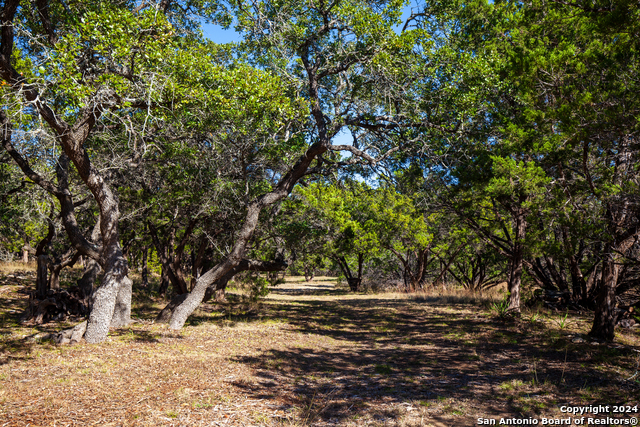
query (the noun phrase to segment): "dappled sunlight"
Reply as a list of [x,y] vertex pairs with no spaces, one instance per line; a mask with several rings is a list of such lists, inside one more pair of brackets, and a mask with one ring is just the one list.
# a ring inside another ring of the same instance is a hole
[[[310,282],[291,277],[261,302],[250,302],[240,293],[229,293],[229,302],[204,304],[179,333],[143,318],[128,327],[112,331],[107,342],[96,345],[79,344],[59,347],[36,338],[61,326],[52,323],[28,329],[18,327],[13,316],[5,314],[0,363],[0,415],[12,424],[49,425],[53,412],[58,421],[120,420],[125,425],[239,425],[373,425],[426,426],[475,425],[476,418],[560,416],[559,404],[587,402],[630,403],[640,391],[637,382],[627,380],[636,369],[638,334],[624,334],[624,342],[598,346],[577,338],[588,329],[589,321],[576,316],[560,328],[561,317],[552,313],[524,314],[521,322],[502,322],[489,311],[448,295],[417,295],[398,293],[345,293],[332,278],[317,278]],[[162,305],[147,296],[133,309],[145,318]],[[4,296],[15,304],[26,296],[17,293],[22,284],[15,284]],[[109,399],[108,407],[90,405],[95,398]],[[42,386],[51,392],[43,400]]]

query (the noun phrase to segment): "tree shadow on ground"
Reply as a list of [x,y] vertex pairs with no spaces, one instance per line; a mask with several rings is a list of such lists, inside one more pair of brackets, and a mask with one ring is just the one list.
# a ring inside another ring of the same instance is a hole
[[117,337],[122,337],[126,338],[131,341],[139,343],[156,343],[160,342],[159,338],[162,336],[159,333],[141,329],[138,329],[134,327],[128,327],[110,331],[110,336]]
[[[36,347],[40,347],[43,345],[49,346],[54,344],[48,339],[42,339],[50,334],[57,332],[61,329],[59,324],[55,323],[49,323],[41,325],[35,325],[30,328],[32,333],[27,336],[17,336],[13,335],[13,327],[0,328],[0,365],[4,365],[12,360],[25,359],[30,359],[32,351]],[[15,319],[11,319],[17,321],[17,315]]]
[[287,287],[275,287],[270,289],[270,294],[275,295],[286,295],[291,296],[306,295],[325,296],[329,295],[336,296],[340,296],[352,294],[348,289],[336,289],[333,284],[315,284],[313,289],[303,288],[302,289]]
[[260,381],[256,384],[236,384],[249,394],[261,398],[281,399],[284,392],[288,393],[291,403],[303,409],[307,420],[342,423],[374,412],[381,420],[398,418],[401,405],[437,407],[432,415],[446,418],[466,415],[477,414],[484,417],[503,415],[518,417],[533,417],[554,409],[560,402],[577,403],[587,401],[617,404],[640,392],[640,386],[596,365],[603,360],[602,352],[614,355],[620,363],[631,363],[635,348],[621,347],[613,351],[606,346],[594,346],[587,343],[572,343],[570,337],[540,325],[506,324],[490,318],[467,306],[423,306],[407,300],[337,298],[330,301],[271,302],[263,319],[286,319],[294,332],[328,338],[331,344],[320,347],[271,349],[257,356],[237,356],[234,361],[251,365]]

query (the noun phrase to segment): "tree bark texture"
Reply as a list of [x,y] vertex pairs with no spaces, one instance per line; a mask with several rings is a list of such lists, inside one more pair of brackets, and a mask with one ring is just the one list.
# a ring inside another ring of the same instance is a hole
[[127,275],[123,279],[118,291],[110,324],[110,328],[118,328],[128,326],[131,322],[131,310],[132,288],[132,281]]
[[[94,294],[94,301],[92,310],[90,314],[85,335],[85,340],[89,343],[98,343],[103,341],[106,337],[108,333],[114,313],[117,297],[120,311],[117,320],[118,323],[126,322],[123,318],[127,312],[130,313],[130,301],[131,293],[129,280],[127,276],[128,272],[128,265],[118,245],[111,247],[112,253],[108,259],[104,266],[105,273],[101,285]],[[129,289],[125,289],[118,299],[120,290],[127,280]],[[129,303],[128,310],[121,305]]]
[[43,254],[37,257],[37,265],[36,288],[36,295],[38,299],[42,299],[46,297],[49,287],[49,283],[47,275],[48,273],[48,256]]
[[600,285],[596,299],[596,310],[593,324],[589,335],[596,339],[606,341],[613,341],[615,334],[615,327],[617,319],[615,311],[616,305],[616,288],[618,284],[619,273],[622,266],[622,259],[624,255],[633,245],[637,236],[637,232],[625,238],[617,244],[606,244],[602,265],[602,276]]
[[512,250],[510,264],[510,270],[508,286],[509,296],[509,300],[508,311],[514,313],[520,313],[521,295],[520,297],[522,275],[524,254],[524,240],[526,236],[526,228],[527,226],[525,209],[518,207],[515,216],[515,237]]

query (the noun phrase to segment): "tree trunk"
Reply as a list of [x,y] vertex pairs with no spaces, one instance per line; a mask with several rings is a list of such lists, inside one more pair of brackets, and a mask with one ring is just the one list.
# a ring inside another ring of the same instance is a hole
[[305,281],[307,282],[312,281],[315,275],[315,268],[307,264],[306,260],[303,259],[303,265]]
[[568,285],[567,285],[566,281],[556,267],[553,258],[549,256],[546,256],[545,259],[547,266],[547,268],[556,285],[560,291],[564,293],[569,293]]
[[43,254],[37,257],[37,265],[36,288],[36,295],[38,299],[44,299],[47,295],[49,283],[47,275],[48,275],[48,256]]
[[[284,197],[290,192],[290,187],[287,192],[282,194],[277,198],[272,201],[266,197],[275,193],[268,193],[260,198],[249,206],[247,212],[243,226],[239,233],[235,244],[230,254],[220,263],[215,267],[207,272],[198,279],[193,290],[184,301],[174,309],[170,322],[170,328],[176,330],[182,328],[187,319],[200,304],[203,300],[208,288],[231,270],[241,265],[243,261],[247,263],[250,262],[241,258],[245,251],[248,243],[257,225],[260,213],[266,198],[270,205]],[[286,268],[286,262],[278,262]],[[291,188],[296,183],[291,182]],[[246,269],[251,269],[249,265]]]
[[192,233],[194,228],[197,223],[197,219],[191,219],[188,224],[178,245],[175,249],[173,258],[171,264],[173,270],[180,288],[179,293],[188,293],[189,289],[186,282],[182,267],[182,259],[186,245]]
[[159,289],[158,291],[159,295],[164,296],[167,294],[168,289],[170,282],[167,272],[168,267],[165,267],[165,265],[162,265],[161,270],[161,275]]
[[[130,323],[126,313],[130,313],[130,309],[123,308],[123,305],[130,304],[131,291],[130,288],[130,281],[127,276],[128,272],[128,265],[117,243],[111,247],[112,252],[104,266],[105,273],[101,285],[94,294],[94,301],[93,308],[90,314],[85,335],[85,340],[89,343],[98,343],[103,341],[107,336],[111,322],[114,317],[114,310],[116,306],[116,299],[118,299],[119,313],[116,317],[117,324]],[[120,294],[120,288],[124,286],[128,287]]]
[[[226,287],[229,281],[238,273],[249,270],[256,271],[264,271],[269,272],[286,270],[287,262],[277,260],[272,262],[251,261],[244,259],[238,265],[227,272],[219,279],[206,288],[202,302],[208,302],[213,296],[217,302],[226,302],[225,293]],[[185,301],[190,294],[183,294],[173,298],[169,304],[162,310],[156,319],[156,322],[163,323],[169,322],[176,308]]]
[[190,283],[190,292],[194,288],[197,280],[200,276],[205,253],[208,243],[206,236],[203,236],[198,249],[197,254],[194,258],[192,268],[192,275]]
[[236,274],[246,270],[236,267],[228,272],[221,278],[213,284],[207,288],[203,302],[208,302],[213,297],[216,302],[222,303],[227,302],[226,297],[226,288],[229,282]]
[[148,246],[145,245],[142,251],[142,268],[141,273],[142,281],[141,286],[144,288],[148,288],[149,283],[148,282]]
[[155,320],[156,323],[169,323],[174,309],[186,299],[189,294],[182,294],[174,297],[169,303],[158,315]]
[[[77,282],[80,289],[81,296],[90,307],[92,306],[92,297],[95,289],[94,286],[97,278],[102,269],[98,262],[90,257],[81,257],[81,259],[86,258],[83,268],[84,269],[82,278]],[[97,243],[100,239],[100,215],[93,228],[90,238],[93,243]]]
[[49,289],[56,290],[56,291],[60,289],[60,287],[59,276],[62,269],[62,265],[58,264],[59,265],[55,265],[51,268],[51,272],[49,278]]
[[510,263],[510,273],[508,285],[509,299],[508,311],[516,313],[520,313],[520,291],[523,260],[522,254],[519,248],[514,251],[513,258]]
[[414,290],[419,289],[423,289],[426,281],[427,267],[431,262],[428,258],[430,247],[425,248],[416,250],[416,256],[417,260],[415,277],[413,279],[414,286]]
[[585,280],[575,255],[571,254],[569,257],[569,266],[571,278],[573,295],[573,300],[580,302],[586,300],[587,290],[586,282]]
[[90,258],[88,258],[85,263],[83,275],[78,282],[78,286],[80,290],[82,298],[86,300],[90,300],[94,292],[94,285],[98,275],[100,273],[101,269],[100,265],[94,260]]
[[132,287],[132,281],[126,275],[122,280],[116,299],[112,317],[110,324],[110,328],[118,328],[128,326],[131,322],[131,309]]
[[449,269],[451,265],[455,260],[457,256],[463,248],[463,245],[459,246],[449,258],[446,263],[442,260],[440,261],[441,271],[437,277],[434,281],[434,285],[438,283],[438,282],[442,280],[443,289],[446,289],[446,282],[447,280],[446,273]]
[[[336,257],[337,262],[344,274],[347,281],[349,287],[352,292],[358,292],[360,287],[361,282],[361,278],[353,276],[350,269],[345,257]],[[361,275],[361,263],[360,263],[362,255],[359,253],[359,271]]]
[[23,249],[22,261],[25,265],[26,264],[29,262],[29,253],[26,247],[24,248]]
[[615,319],[615,307],[616,303],[615,294],[615,289],[618,277],[619,267],[616,263],[616,258],[613,252],[613,248],[608,245],[602,267],[602,280],[596,301],[597,305],[593,324],[589,335],[594,338],[606,341],[611,341],[614,339]]
[[356,277],[352,277],[347,279],[347,282],[351,291],[353,292],[357,292],[360,290],[361,280],[361,279]]
[[49,259],[46,253],[55,233],[55,229],[53,225],[54,208],[54,204],[51,202],[51,210],[49,215],[48,228],[48,234],[40,241],[36,247],[37,272],[36,285],[36,294],[39,299],[45,298],[47,294],[49,284],[47,274],[48,276],[48,265]]
[[520,293],[524,253],[524,241],[526,233],[526,211],[522,208],[518,208],[515,217],[516,222],[515,233],[515,241],[513,245],[512,256],[510,262],[510,270],[508,286],[509,296],[509,300],[508,311],[514,313],[520,313]]
[[355,277],[352,275],[345,258],[341,256],[341,260],[345,267],[345,271],[348,275],[347,280],[349,287],[352,292],[359,292],[362,281],[363,259],[363,254],[359,252],[358,257],[358,265],[357,276]]
[[[156,227],[152,223],[148,223],[148,227],[160,261],[162,266],[163,274],[170,282],[173,287],[173,291],[177,294],[183,294],[188,293],[187,285],[182,275],[181,269],[175,269],[179,265],[181,254],[172,255],[175,238],[175,229],[172,228],[167,242],[160,240]],[[161,286],[161,294],[165,294],[168,284],[163,282]]]
[[629,232],[630,236],[625,237],[619,244],[607,244],[603,258],[602,269],[602,276],[596,299],[596,310],[593,325],[589,335],[596,339],[606,341],[613,341],[615,335],[616,315],[615,311],[616,303],[616,291],[622,258],[626,252],[630,249],[635,241],[636,233]]

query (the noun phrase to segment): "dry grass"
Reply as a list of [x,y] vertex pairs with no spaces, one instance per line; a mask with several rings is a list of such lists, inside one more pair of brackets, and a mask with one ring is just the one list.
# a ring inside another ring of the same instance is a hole
[[476,418],[560,416],[560,404],[584,405],[592,403],[637,404],[640,383],[633,379],[640,342],[637,330],[621,332],[613,345],[595,345],[578,340],[587,332],[590,319],[574,315],[560,328],[561,315],[548,312],[531,319],[527,313],[519,323],[502,323],[493,318],[490,312],[464,300],[464,295],[350,294],[334,287],[333,279],[319,277],[310,284],[292,277],[260,304],[245,304],[231,294],[229,305],[204,305],[179,334],[150,322],[164,302],[139,296],[135,312],[142,321],[112,333],[104,344],[57,347],[28,337],[61,325],[24,328],[16,323],[17,314],[26,297],[24,291],[31,283],[0,279],[0,425],[19,426],[80,425],[171,426],[325,426],[454,426],[476,425]]
[[37,266],[35,262],[30,261],[29,263],[25,264],[21,262],[0,262],[0,274],[5,274],[3,275],[11,274],[15,272],[25,271],[34,272],[36,271]]

